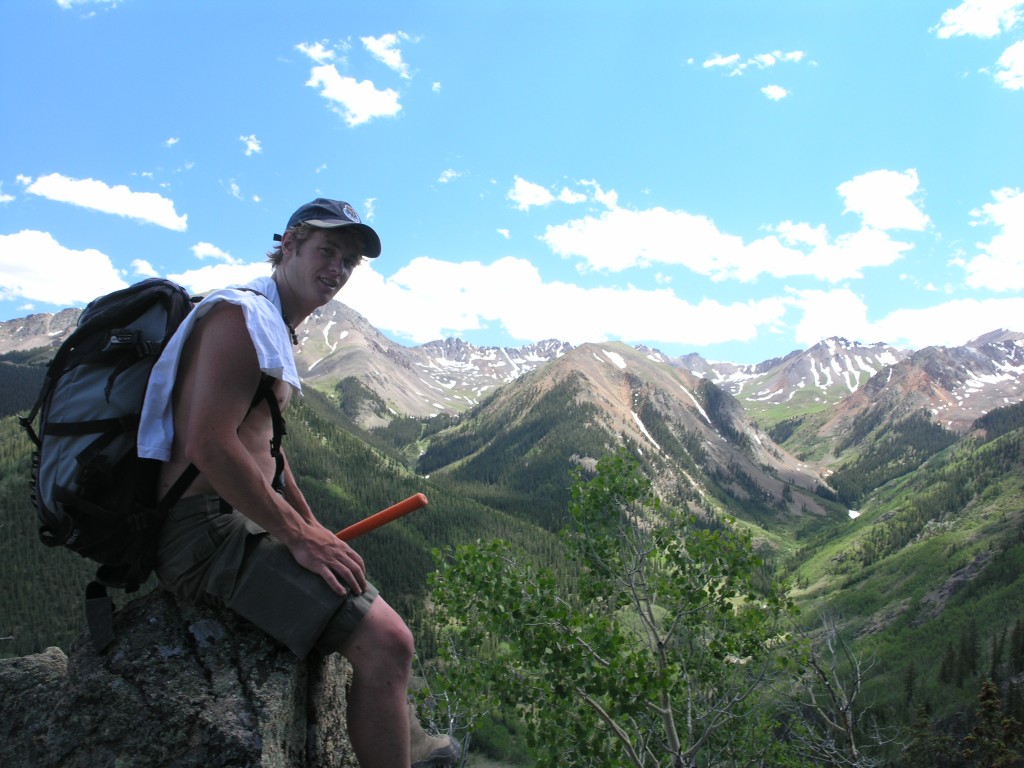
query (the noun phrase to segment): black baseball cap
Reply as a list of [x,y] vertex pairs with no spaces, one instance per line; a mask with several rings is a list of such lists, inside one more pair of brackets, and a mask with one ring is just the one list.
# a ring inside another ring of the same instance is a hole
[[[362,222],[358,214],[348,202],[319,198],[298,208],[289,219],[286,230],[303,223],[306,223],[319,228],[332,229],[342,227],[354,227],[365,236],[366,251],[363,255],[369,258],[377,258],[381,252],[381,244],[377,233],[370,227]],[[274,241],[281,241],[282,235],[274,234]]]

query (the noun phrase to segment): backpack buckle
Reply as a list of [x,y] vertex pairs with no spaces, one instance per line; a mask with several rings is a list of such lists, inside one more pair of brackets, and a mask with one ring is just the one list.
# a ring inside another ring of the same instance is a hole
[[121,351],[127,348],[138,348],[144,345],[141,331],[137,329],[126,328],[112,329],[106,345],[102,352]]

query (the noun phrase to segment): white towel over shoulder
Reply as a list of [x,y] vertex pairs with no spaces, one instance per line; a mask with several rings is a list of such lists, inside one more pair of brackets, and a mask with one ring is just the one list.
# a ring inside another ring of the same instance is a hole
[[295,364],[290,335],[281,313],[281,304],[276,284],[270,277],[254,279],[244,287],[252,290],[234,287],[217,290],[209,294],[185,318],[152,370],[141,415],[138,437],[138,452],[141,457],[170,461],[174,434],[172,403],[173,388],[183,347],[196,321],[218,302],[226,301],[242,307],[248,329],[255,348],[261,370],[268,375],[286,382],[301,393],[301,384]]

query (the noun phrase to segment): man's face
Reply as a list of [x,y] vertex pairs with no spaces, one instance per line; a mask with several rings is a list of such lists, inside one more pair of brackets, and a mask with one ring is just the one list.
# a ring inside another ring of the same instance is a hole
[[307,239],[293,249],[294,256],[287,259],[287,269],[299,279],[295,287],[301,286],[310,293],[309,298],[318,306],[322,306],[330,301],[347,282],[356,266],[362,261],[363,242],[360,234],[343,229],[318,229]]

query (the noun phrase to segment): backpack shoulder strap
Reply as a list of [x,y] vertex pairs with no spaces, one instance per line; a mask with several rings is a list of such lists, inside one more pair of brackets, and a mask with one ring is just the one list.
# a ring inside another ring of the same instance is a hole
[[[284,457],[280,450],[283,438],[286,433],[286,424],[273,389],[274,378],[264,373],[261,377],[256,393],[250,406],[250,411],[262,402],[266,402],[271,415],[273,433],[270,444],[270,452],[275,460],[275,474],[272,481],[272,488],[280,493],[284,487]],[[159,510],[164,514],[175,505],[185,491],[199,475],[200,471],[195,465],[190,463],[159,502]]]
[[275,473],[272,483],[272,488],[279,493],[285,488],[284,473],[284,459],[281,449],[283,438],[286,433],[286,424],[275,394],[273,390],[274,378],[264,373],[261,377],[260,384],[258,388],[251,407],[255,406],[261,400],[266,402],[271,416],[273,433],[270,444],[270,452],[275,460]]
[[[261,400],[266,402],[271,415],[273,432],[270,447],[270,451],[275,460],[275,474],[271,485],[275,491],[281,492],[285,486],[284,475],[284,458],[281,452],[281,446],[283,438],[286,433],[286,425],[273,388],[274,378],[264,373],[261,378],[256,394],[251,405],[250,410],[255,407]],[[259,295],[269,302],[271,298],[257,289],[246,286],[240,289]]]

